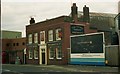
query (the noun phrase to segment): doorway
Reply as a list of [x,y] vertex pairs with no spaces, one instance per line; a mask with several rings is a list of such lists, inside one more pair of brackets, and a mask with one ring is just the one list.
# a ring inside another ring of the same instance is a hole
[[42,64],[45,64],[45,53],[42,53]]
[[42,64],[45,64],[45,60],[46,62],[45,57],[45,49],[41,49],[41,55],[42,57],[41,58]]

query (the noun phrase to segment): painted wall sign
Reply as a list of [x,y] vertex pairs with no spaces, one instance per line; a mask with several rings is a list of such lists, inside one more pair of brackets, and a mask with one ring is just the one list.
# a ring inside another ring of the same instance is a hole
[[71,34],[83,34],[84,32],[84,26],[78,25],[71,25]]

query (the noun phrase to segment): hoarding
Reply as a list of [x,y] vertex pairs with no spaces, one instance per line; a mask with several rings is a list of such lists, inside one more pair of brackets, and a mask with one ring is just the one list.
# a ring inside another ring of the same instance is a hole
[[77,35],[71,36],[71,49],[70,60],[70,64],[83,64],[87,65],[85,64],[90,65],[105,65],[105,54],[103,53],[105,53],[104,49],[105,51],[104,47],[105,49],[104,44],[104,33],[102,32],[98,33],[93,33],[89,34]]

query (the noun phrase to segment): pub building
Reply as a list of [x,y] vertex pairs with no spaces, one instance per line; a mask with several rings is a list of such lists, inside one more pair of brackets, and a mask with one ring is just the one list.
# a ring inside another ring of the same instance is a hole
[[76,3],[73,3],[73,6],[71,8],[71,16],[61,16],[51,19],[46,20],[41,22],[35,23],[35,22],[34,18],[31,18],[30,21],[30,25],[27,25],[26,28],[26,38],[27,44],[26,49],[27,47],[26,62],[28,64],[43,64],[50,65],[54,64],[58,65],[68,64],[69,62],[69,58],[70,52],[69,47],[70,49],[70,36],[73,35],[78,35],[82,34],[98,32],[97,31],[96,29],[90,29],[89,26],[90,26],[89,21],[89,8],[85,6],[83,8],[83,22],[79,22],[78,19],[78,13]]

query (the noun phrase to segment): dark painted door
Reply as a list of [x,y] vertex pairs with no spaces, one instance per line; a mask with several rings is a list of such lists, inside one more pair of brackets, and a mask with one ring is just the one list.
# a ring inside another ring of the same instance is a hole
[[45,53],[42,53],[42,64],[45,64]]

